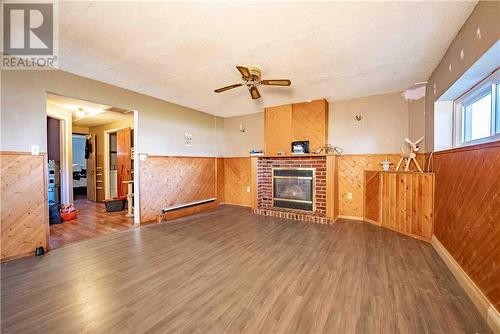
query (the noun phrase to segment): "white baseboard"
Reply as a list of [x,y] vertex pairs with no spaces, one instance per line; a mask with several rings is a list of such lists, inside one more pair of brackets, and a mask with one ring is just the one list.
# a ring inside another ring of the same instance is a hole
[[445,263],[467,294],[493,331],[495,333],[500,333],[500,314],[489,301],[486,297],[471,279],[463,270],[447,250],[435,236],[432,236],[431,243],[433,247]]

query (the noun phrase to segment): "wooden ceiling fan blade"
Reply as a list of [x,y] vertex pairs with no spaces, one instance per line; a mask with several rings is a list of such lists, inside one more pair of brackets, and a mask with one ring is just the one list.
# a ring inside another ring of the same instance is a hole
[[243,78],[248,79],[252,78],[251,77],[251,74],[248,68],[241,66],[236,66],[236,67],[241,74]]
[[253,87],[250,87],[249,91],[252,98],[253,99],[257,99],[261,97],[261,96],[258,90],[255,86],[251,86]]
[[289,86],[291,85],[291,81],[287,79],[276,79],[272,80],[262,80],[261,79],[260,84],[265,85],[284,86]]
[[214,90],[215,93],[219,93],[235,88],[242,86],[243,84],[239,83],[241,84],[235,84],[228,86],[224,87]]

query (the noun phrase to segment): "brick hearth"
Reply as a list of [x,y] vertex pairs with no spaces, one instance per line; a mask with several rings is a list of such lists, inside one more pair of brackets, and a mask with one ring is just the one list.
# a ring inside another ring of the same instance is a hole
[[[253,210],[254,213],[267,216],[295,220],[325,224],[330,224],[334,222],[333,219],[326,217],[326,156],[295,156],[293,157],[261,157],[258,159],[257,172],[257,187],[258,191],[257,198],[257,208]],[[272,169],[277,167],[282,168],[314,168],[316,172],[315,187],[314,191],[315,195],[316,207],[315,211],[311,212],[307,212],[289,209],[273,207],[272,195]]]

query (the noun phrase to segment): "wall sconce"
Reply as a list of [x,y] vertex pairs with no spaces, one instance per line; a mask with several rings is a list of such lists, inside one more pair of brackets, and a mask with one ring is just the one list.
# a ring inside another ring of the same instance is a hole
[[362,116],[360,115],[356,115],[355,118],[357,122],[358,120],[358,122],[362,120]]
[[246,129],[243,124],[240,124],[239,129],[240,132],[244,133],[246,130]]

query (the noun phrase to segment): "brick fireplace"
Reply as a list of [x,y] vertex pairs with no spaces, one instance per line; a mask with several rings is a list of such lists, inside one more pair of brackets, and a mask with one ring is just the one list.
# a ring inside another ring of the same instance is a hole
[[[333,219],[326,217],[326,180],[327,176],[326,167],[326,156],[321,156],[305,155],[307,156],[265,157],[259,157],[257,164],[257,208],[253,209],[254,213],[267,216],[325,224],[330,224],[334,222]],[[277,199],[280,195],[273,186],[273,172],[275,177],[275,182],[274,186],[276,186],[276,177],[283,178],[297,176],[297,181],[290,179],[289,185],[285,184],[282,185],[278,183],[280,189],[285,189],[284,199]],[[299,193],[290,194],[286,186],[295,187]],[[308,180],[312,180],[312,198],[308,192]],[[310,201],[312,205],[308,205]]]

